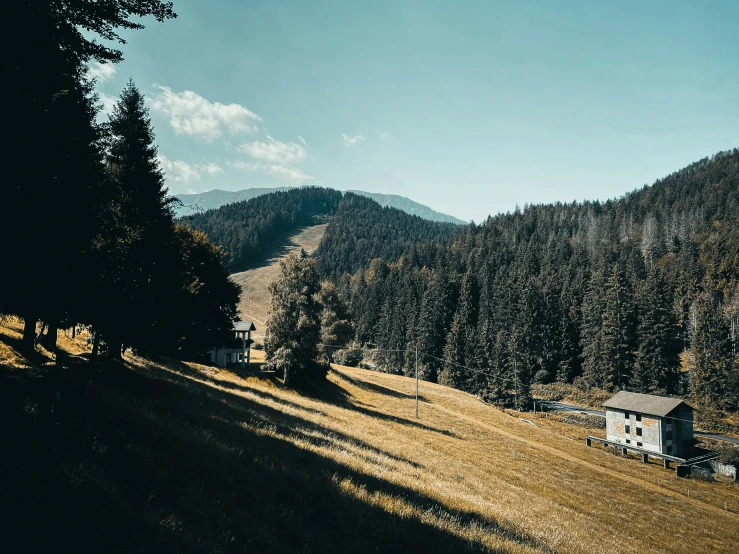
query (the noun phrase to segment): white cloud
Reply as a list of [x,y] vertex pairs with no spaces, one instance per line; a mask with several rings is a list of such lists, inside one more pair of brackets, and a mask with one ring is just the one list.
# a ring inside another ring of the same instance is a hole
[[304,146],[306,147],[308,146],[306,141],[302,136],[298,135],[296,135],[297,137]]
[[87,74],[88,78],[95,78],[99,84],[110,79],[115,75],[116,69],[114,65],[110,64],[105,64],[95,61],[88,67]]
[[210,175],[214,175],[223,171],[220,166],[212,162],[204,164],[190,164],[181,160],[171,160],[163,155],[159,154],[157,156],[161,168],[166,178],[176,182],[182,182],[186,183],[200,180],[202,174],[206,173]]
[[274,140],[271,136],[267,136],[267,141],[255,141],[241,145],[238,149],[253,157],[268,162],[284,165],[304,161],[307,157],[307,149],[302,145],[294,142],[286,143]]
[[366,139],[364,136],[358,135],[351,137],[345,134],[342,134],[345,146],[349,147],[350,146],[354,145]]
[[380,133],[379,135],[381,139],[386,140],[391,139],[392,137],[389,133],[383,132],[384,133]]
[[229,164],[244,171],[256,171],[273,176],[281,180],[295,185],[308,183],[314,180],[313,176],[308,175],[300,169],[278,164],[269,164],[254,162],[237,161]]
[[100,113],[103,115],[108,115],[112,114],[114,108],[117,103],[118,99],[114,96],[103,93],[98,93],[99,99],[101,106],[102,104]]
[[202,171],[210,175],[214,175],[223,172],[223,169],[217,164],[211,162],[200,166]]
[[255,131],[256,123],[261,121],[261,117],[239,104],[232,103],[227,105],[210,101],[192,91],[174,92],[168,87],[154,85],[160,91],[150,99],[149,104],[155,110],[169,117],[170,123],[177,134],[189,135],[211,140],[220,136],[225,133],[232,134]]

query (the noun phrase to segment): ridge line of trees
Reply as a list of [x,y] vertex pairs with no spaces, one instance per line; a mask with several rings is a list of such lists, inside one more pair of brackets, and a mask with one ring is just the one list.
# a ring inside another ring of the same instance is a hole
[[[318,251],[322,275],[332,278],[348,306],[355,331],[346,348],[371,342],[384,350],[409,349],[413,344],[447,363],[428,358],[422,362],[421,378],[449,384],[503,405],[527,405],[532,383],[575,383],[581,387],[689,396],[696,402],[731,410],[739,409],[739,356],[737,351],[739,320],[739,149],[730,150],[695,163],[637,191],[611,201],[527,206],[467,227],[446,238],[435,236],[409,244],[398,256],[392,247],[375,252],[363,249],[351,230],[371,229],[373,234],[392,236],[392,222],[363,215],[361,211],[339,210],[328,229],[341,229],[334,242],[328,232]],[[407,354],[385,352],[371,360],[380,370],[413,374],[413,361]]]

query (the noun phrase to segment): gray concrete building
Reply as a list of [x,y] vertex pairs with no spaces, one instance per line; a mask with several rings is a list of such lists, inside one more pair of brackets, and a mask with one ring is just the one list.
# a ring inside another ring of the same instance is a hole
[[608,441],[643,450],[682,458],[690,453],[693,443],[693,408],[682,400],[666,397],[621,391],[602,404],[606,409],[606,432]]

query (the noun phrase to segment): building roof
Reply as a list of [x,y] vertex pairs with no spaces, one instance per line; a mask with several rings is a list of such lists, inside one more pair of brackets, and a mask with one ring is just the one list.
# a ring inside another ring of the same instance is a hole
[[602,404],[607,408],[615,409],[658,416],[666,416],[681,405],[691,410],[694,409],[681,399],[645,394],[624,391],[620,391],[612,397]]
[[233,331],[244,331],[242,332],[251,331],[255,331],[256,329],[253,322],[249,321],[246,322],[242,321],[233,322]]

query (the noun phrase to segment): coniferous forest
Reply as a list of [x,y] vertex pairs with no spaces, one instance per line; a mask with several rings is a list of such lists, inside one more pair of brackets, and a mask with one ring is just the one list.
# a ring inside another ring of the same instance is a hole
[[[94,332],[93,355],[105,348],[110,357],[120,357],[123,346],[145,352],[192,355],[217,342],[235,317],[238,288],[228,280],[223,251],[209,242],[203,233],[175,223],[173,213],[174,200],[169,196],[157,158],[155,139],[143,95],[130,80],[108,119],[99,116],[100,106],[87,70],[91,62],[114,64],[122,60],[120,31],[141,29],[140,17],[149,15],[159,22],[176,17],[172,3],[158,0],[86,2],[74,0],[58,0],[47,2],[13,2],[9,8],[9,20],[27,23],[33,35],[22,48],[5,51],[4,70],[7,100],[13,105],[10,124],[15,136],[6,148],[6,158],[23,171],[4,184],[0,215],[3,266],[0,272],[0,315],[17,315],[24,320],[23,348],[29,352],[40,339],[53,351],[59,329],[83,323]],[[46,335],[36,335],[37,322],[43,321]],[[43,163],[37,160],[40,149],[32,145],[43,145]]]
[[302,187],[296,189],[265,194],[252,199],[225,205],[219,208],[182,218],[191,228],[205,232],[213,242],[225,248],[229,253],[228,267],[231,272],[241,271],[251,264],[263,260],[278,235],[292,231],[302,226],[314,224],[319,217],[335,214],[341,198],[341,193],[337,190],[315,187]]
[[416,227],[403,227],[391,217],[379,218],[369,208],[343,202],[319,249],[319,266],[325,276],[333,277],[350,310],[355,328],[353,347],[369,344],[378,349],[371,358],[381,370],[414,374],[416,344],[421,352],[420,371],[422,378],[447,384],[505,405],[528,406],[531,383],[576,383],[582,387],[682,395],[718,408],[739,409],[739,361],[737,329],[739,322],[739,149],[699,161],[659,181],[613,201],[527,206],[454,231],[437,227],[435,233]]

